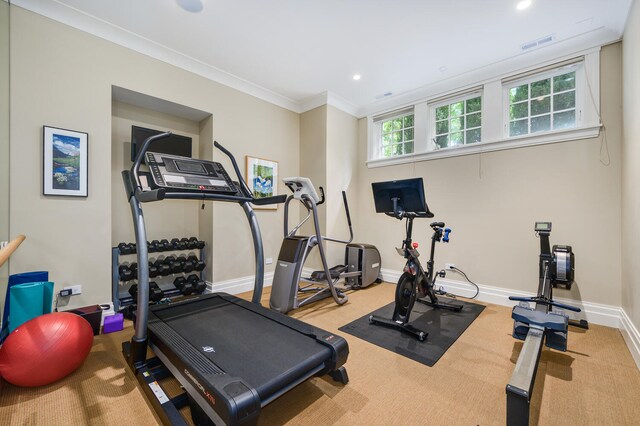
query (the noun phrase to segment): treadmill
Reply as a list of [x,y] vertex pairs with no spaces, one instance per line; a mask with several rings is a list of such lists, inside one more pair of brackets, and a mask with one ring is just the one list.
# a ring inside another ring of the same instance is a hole
[[[223,424],[256,424],[262,407],[311,377],[327,375],[344,384],[349,381],[344,365],[348,356],[348,343],[341,337],[261,306],[264,271],[264,256],[259,224],[250,203],[257,205],[283,203],[286,195],[256,199],[246,185],[233,155],[218,143],[213,144],[229,158],[239,181],[234,182],[220,163],[148,151],[150,143],[172,135],[167,132],[146,139],[131,169],[121,172],[130,204],[136,236],[139,286],[135,322],[135,333],[131,340],[123,343],[123,353],[149,400],[164,424],[187,425],[186,419],[180,413],[181,408],[189,404],[193,423],[200,425]],[[148,252],[144,219],[141,203],[161,201],[167,199],[184,199],[238,203],[245,212],[253,237],[256,274],[251,302],[223,293],[214,293],[174,302],[149,306]],[[171,375],[176,378],[185,392],[170,398],[158,382]],[[140,167],[144,158],[150,172],[141,172]],[[156,356],[147,359],[148,347]]]

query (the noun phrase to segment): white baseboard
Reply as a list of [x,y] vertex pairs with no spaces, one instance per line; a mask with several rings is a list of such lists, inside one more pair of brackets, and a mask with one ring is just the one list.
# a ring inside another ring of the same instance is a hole
[[620,329],[624,339],[639,369],[640,369],[640,334],[638,330],[633,323],[625,311],[621,308],[621,325]]
[[[207,282],[207,286],[206,293],[221,292],[225,292],[231,294],[237,294],[254,290],[254,285],[255,277],[253,276],[246,276],[224,281],[213,282]],[[273,279],[274,272],[268,272],[265,274],[263,286],[266,287],[271,286]]]
[[[576,313],[565,311],[572,319],[585,319],[591,323],[620,329],[627,345],[639,369],[640,369],[640,334],[625,312],[621,307],[562,298],[555,298],[556,301],[576,306],[582,309],[582,313]],[[518,302],[509,300],[508,296],[516,296],[529,297],[536,294],[479,284],[479,292],[476,299],[480,301],[505,306],[515,306]],[[465,281],[454,280],[447,278],[439,278],[436,282],[436,287],[443,287],[445,291],[464,297],[471,297],[477,292],[473,285]],[[397,282],[402,272],[388,269],[382,269],[383,280],[389,282]]]

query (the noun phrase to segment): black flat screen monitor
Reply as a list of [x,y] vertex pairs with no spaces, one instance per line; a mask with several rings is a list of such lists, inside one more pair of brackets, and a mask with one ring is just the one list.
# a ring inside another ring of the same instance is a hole
[[[153,142],[149,145],[148,151],[168,154],[186,157],[192,157],[192,138],[176,134],[170,136]],[[139,149],[147,138],[159,134],[164,133],[164,131],[145,128],[133,125],[131,133],[131,161],[135,161],[135,159]]]
[[398,198],[397,204],[401,212],[407,212],[416,213],[421,216],[433,217],[433,213],[430,212],[425,199],[423,181],[422,177],[409,179],[382,182],[372,183],[372,187],[376,211],[378,213],[383,213],[395,216],[393,199]]

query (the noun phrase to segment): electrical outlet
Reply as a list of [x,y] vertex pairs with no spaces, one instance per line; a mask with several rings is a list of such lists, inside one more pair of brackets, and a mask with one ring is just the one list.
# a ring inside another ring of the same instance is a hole
[[455,264],[450,263],[446,263],[445,265],[445,269],[450,270],[456,269],[455,268]]
[[64,287],[63,290],[71,290],[71,295],[78,295],[82,293],[82,286],[80,285],[74,285],[72,286]]
[[269,265],[273,263],[273,259],[271,258],[266,258],[265,263],[267,265]]

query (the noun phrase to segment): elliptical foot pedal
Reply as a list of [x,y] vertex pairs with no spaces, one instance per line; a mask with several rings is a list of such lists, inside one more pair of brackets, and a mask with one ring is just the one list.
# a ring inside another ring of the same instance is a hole
[[346,385],[349,381],[348,374],[346,368],[343,366],[329,373],[330,377],[334,380]]

